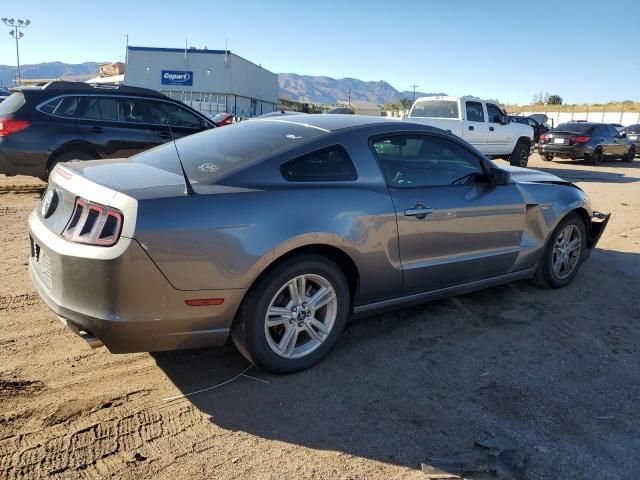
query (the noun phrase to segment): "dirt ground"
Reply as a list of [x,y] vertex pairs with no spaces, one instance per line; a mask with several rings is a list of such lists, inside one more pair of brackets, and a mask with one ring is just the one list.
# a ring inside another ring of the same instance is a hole
[[509,439],[526,459],[524,479],[634,479],[640,469],[640,165],[614,162],[595,167],[583,163],[558,161],[550,164],[533,155],[530,164],[576,182],[589,193],[598,208],[614,215],[598,247],[570,287],[551,291],[520,282],[351,323],[341,342],[328,358],[309,371],[285,377],[274,377],[249,366],[233,347],[153,354],[113,355],[104,349],[92,350],[64,327],[36,296],[27,274],[28,241],[26,221],[45,185],[27,177],[0,178],[0,478],[96,478],[141,479],[209,478],[290,479],[425,479],[419,465],[435,458],[460,458],[481,453],[473,443],[492,433]]

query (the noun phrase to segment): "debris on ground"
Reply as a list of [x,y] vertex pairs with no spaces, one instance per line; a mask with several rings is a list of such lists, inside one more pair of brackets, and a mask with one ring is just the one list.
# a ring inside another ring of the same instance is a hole
[[501,435],[491,434],[488,438],[474,442],[475,445],[484,449],[485,456],[477,458],[432,458],[421,464],[422,471],[429,480],[461,479],[466,475],[483,473],[490,474],[502,480],[519,480],[524,478],[526,455],[517,449],[514,443]]

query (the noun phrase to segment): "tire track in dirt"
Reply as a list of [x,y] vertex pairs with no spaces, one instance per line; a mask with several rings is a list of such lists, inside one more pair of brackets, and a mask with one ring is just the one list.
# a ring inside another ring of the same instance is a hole
[[[94,412],[81,414],[76,420],[45,428],[40,431],[18,434],[0,440],[0,479],[17,480],[46,477],[73,478],[83,476],[96,476],[97,472],[115,474],[114,469],[127,467],[125,462],[152,461],[165,466],[188,454],[213,448],[214,442],[222,434],[211,434],[209,419],[191,404],[179,403],[167,407],[145,408],[130,412],[125,402],[110,407],[98,406]],[[208,426],[208,433],[198,432],[200,426]],[[105,410],[113,410],[104,416]]]
[[35,193],[42,194],[46,190],[47,186],[46,184],[7,184],[5,185],[0,185],[0,194],[28,194]]
[[0,311],[22,309],[38,304],[42,303],[37,293],[33,292],[30,292],[13,295],[14,294],[4,295],[0,295]]

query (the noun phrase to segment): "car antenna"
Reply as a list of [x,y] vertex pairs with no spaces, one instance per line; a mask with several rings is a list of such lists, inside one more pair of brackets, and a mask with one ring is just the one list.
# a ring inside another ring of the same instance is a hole
[[180,167],[184,179],[185,185],[185,195],[191,195],[196,194],[190,182],[183,165],[172,129],[168,118],[165,122],[168,128],[170,136],[176,152]]

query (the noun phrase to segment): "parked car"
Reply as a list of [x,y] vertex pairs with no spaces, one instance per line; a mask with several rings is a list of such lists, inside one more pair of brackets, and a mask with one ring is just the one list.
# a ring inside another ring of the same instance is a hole
[[354,109],[348,106],[343,106],[345,107],[337,107],[332,109],[327,112],[327,114],[338,114],[355,115],[355,113]]
[[629,142],[632,142],[636,148],[635,152],[637,156],[640,152],[640,124],[634,124],[625,128],[621,133],[624,133]]
[[222,112],[224,113],[219,113],[215,115],[211,118],[215,125],[219,127],[229,125],[233,123],[234,121],[234,115],[230,113]]
[[306,114],[303,112],[292,111],[286,110],[281,110],[279,111],[271,112],[261,115],[256,118],[261,118],[278,117],[292,115],[299,115]]
[[462,138],[470,143],[480,151],[491,158],[501,158],[508,161],[515,166],[526,167],[534,140],[534,130],[529,126],[516,123],[510,123],[507,115],[498,105],[473,97],[461,97],[434,96],[418,98],[414,103],[406,120],[420,123],[444,129]]
[[445,131],[420,124],[351,115],[290,116],[286,122],[270,118],[252,120],[191,136],[126,159],[57,164],[42,202],[29,216],[31,251],[29,270],[35,288],[47,305],[92,346],[106,345],[113,353],[165,350],[223,344],[230,334],[241,352],[252,362],[270,372],[287,373],[310,367],[327,354],[339,338],[349,318],[522,279],[531,279],[548,288],[564,287],[573,280],[599,238],[610,216],[597,213],[582,189],[551,174],[514,167],[498,167],[467,142]]
[[610,123],[609,125],[613,126],[619,132],[623,131],[625,127],[625,126],[619,123]]
[[12,92],[6,88],[0,87],[0,103],[10,96]]
[[555,157],[570,159],[583,159],[599,165],[604,159],[619,158],[627,162],[632,162],[637,151],[636,146],[609,124],[586,122],[570,122],[562,124],[541,136],[538,146],[538,152],[544,160],[551,161]]
[[539,123],[536,119],[529,117],[521,116],[517,116],[513,115],[508,117],[510,122],[518,123],[528,125],[533,128],[534,136],[534,142],[536,143],[539,141],[540,135],[549,131],[549,128]]
[[550,129],[554,128],[554,120],[549,118],[546,114],[536,113],[529,115],[528,118],[532,118],[545,128]]
[[72,160],[84,160],[106,158],[127,157],[168,141],[173,137],[178,138],[215,126],[212,121],[184,104],[154,91],[142,88],[121,86],[117,87],[96,86],[78,82],[53,82],[42,87],[20,88],[0,105],[0,174],[36,176],[46,180],[56,163]]

